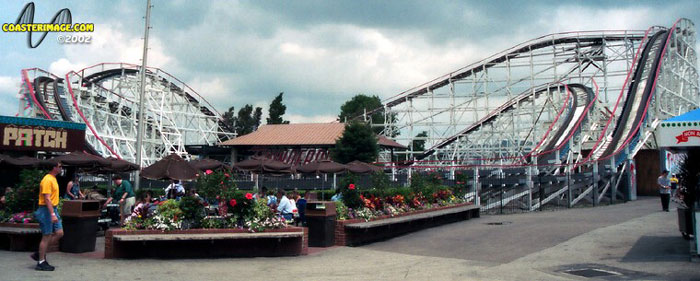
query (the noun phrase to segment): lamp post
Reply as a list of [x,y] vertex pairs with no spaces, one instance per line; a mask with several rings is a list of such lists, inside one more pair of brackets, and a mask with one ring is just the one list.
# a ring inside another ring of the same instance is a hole
[[[136,161],[142,168],[142,150],[145,126],[144,125],[144,106],[146,74],[148,43],[150,24],[151,0],[147,0],[147,7],[145,21],[144,41],[143,50],[142,65],[140,73],[141,79],[139,98],[139,108],[137,128],[136,157]],[[136,170],[135,189],[140,189],[140,171]]]

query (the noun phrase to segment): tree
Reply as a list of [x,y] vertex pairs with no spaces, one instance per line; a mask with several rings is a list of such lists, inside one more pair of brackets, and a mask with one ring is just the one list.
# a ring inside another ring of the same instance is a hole
[[425,139],[428,135],[427,136],[427,131],[422,131],[421,133],[417,134],[413,140],[412,141],[412,151],[418,151],[423,152],[425,149],[425,144],[426,140]]
[[336,141],[335,146],[331,150],[331,156],[334,161],[342,163],[347,163],[356,160],[367,162],[373,162],[377,159],[379,152],[378,138],[374,133],[369,125],[362,122],[354,121],[355,122],[346,123],[344,131],[341,137]]
[[262,108],[261,107],[257,107],[255,108],[255,112],[253,118],[253,119],[255,122],[255,126],[254,130],[257,130],[261,123],[262,112]]
[[237,119],[235,115],[235,109],[232,105],[222,116],[223,122],[230,128],[235,129],[236,127]]
[[259,106],[255,108],[255,113],[253,113],[253,105],[247,104],[238,111],[237,117],[235,117],[235,128],[239,136],[243,135],[248,134],[256,130],[260,124],[262,112],[262,110]]
[[267,124],[289,124],[289,121],[285,121],[282,116],[284,115],[286,110],[286,106],[282,103],[283,95],[282,91],[271,103],[269,109],[269,117],[265,120],[267,120]]
[[[370,116],[372,124],[385,124],[385,113],[380,98],[377,96],[369,96],[362,94],[360,94],[355,96],[350,100],[344,103],[341,107],[341,111],[338,117],[340,122],[349,122],[358,116],[362,116],[366,112],[368,113],[374,109],[381,108],[380,110],[371,114]],[[384,125],[379,127],[373,127],[373,131],[378,134],[382,132]],[[389,117],[391,121],[396,119],[396,114],[391,114]],[[388,135],[392,137],[397,136],[399,132],[394,132]]]

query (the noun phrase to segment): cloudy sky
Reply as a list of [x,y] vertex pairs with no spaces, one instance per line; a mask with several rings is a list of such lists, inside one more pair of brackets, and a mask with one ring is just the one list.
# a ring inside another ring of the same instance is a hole
[[[697,0],[679,1],[583,1],[577,2],[539,1],[215,1],[153,0],[149,64],[163,69],[184,81],[222,111],[231,106],[239,108],[248,103],[265,108],[279,92],[285,92],[286,118],[294,122],[324,122],[334,120],[342,103],[358,93],[369,94],[386,98],[529,39],[555,32],[580,30],[621,29],[646,29],[652,25],[670,26],[677,18],[684,17],[700,24],[700,9]],[[124,0],[117,1],[36,1],[35,22],[47,22],[59,9],[70,8],[74,23],[94,23],[93,43],[89,45],[58,45],[55,34],[49,34],[41,45],[34,49],[27,48],[25,33],[0,33],[0,115],[14,115],[17,111],[20,69],[38,67],[62,76],[67,72],[102,62],[126,62],[140,64],[146,1]],[[27,1],[1,0],[0,19],[1,23],[13,23]]]

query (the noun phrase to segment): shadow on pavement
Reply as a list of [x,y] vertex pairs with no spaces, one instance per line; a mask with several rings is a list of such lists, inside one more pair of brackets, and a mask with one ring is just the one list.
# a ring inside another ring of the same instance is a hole
[[683,239],[680,235],[676,236],[641,236],[634,245],[621,260],[621,262],[647,262],[651,261],[664,262],[668,262],[687,261],[689,256],[689,246],[688,241]]

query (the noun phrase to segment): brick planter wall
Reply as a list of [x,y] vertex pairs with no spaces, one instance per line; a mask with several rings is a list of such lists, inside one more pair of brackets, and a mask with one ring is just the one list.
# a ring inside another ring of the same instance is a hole
[[[22,235],[15,235],[15,249],[11,249],[17,251],[37,251],[40,240],[41,242],[42,234],[24,234]],[[30,228],[39,229],[39,223],[29,223],[25,224],[15,223],[0,223],[0,227],[26,228]],[[0,233],[0,248],[5,249],[10,249],[9,244],[9,238],[8,234],[4,234]],[[55,252],[59,250],[59,246],[60,240],[55,243],[50,244],[48,248],[48,252]],[[22,237],[18,240],[16,239]],[[5,246],[7,243],[7,247]]]
[[270,229],[263,232],[303,232],[303,236],[299,238],[272,238],[216,240],[195,240],[130,242],[117,241],[113,239],[114,235],[174,234],[202,234],[225,233],[249,233],[244,229],[194,229],[169,231],[151,230],[136,230],[112,229],[105,231],[105,258],[200,258],[223,257],[262,257],[308,255],[308,229],[297,227],[289,227],[281,229]]
[[[355,219],[336,221],[335,230],[335,245],[340,246],[353,246],[398,236],[407,233],[448,223],[479,217],[479,211],[476,209],[470,211],[442,216],[427,220],[415,221],[389,225],[363,231],[349,231],[345,226],[350,224],[366,222],[362,219]],[[372,221],[406,216],[437,211],[442,210],[472,205],[471,203],[462,203],[454,205],[438,207],[429,209],[419,210],[413,212],[400,214],[392,217],[387,215],[381,216]]]

